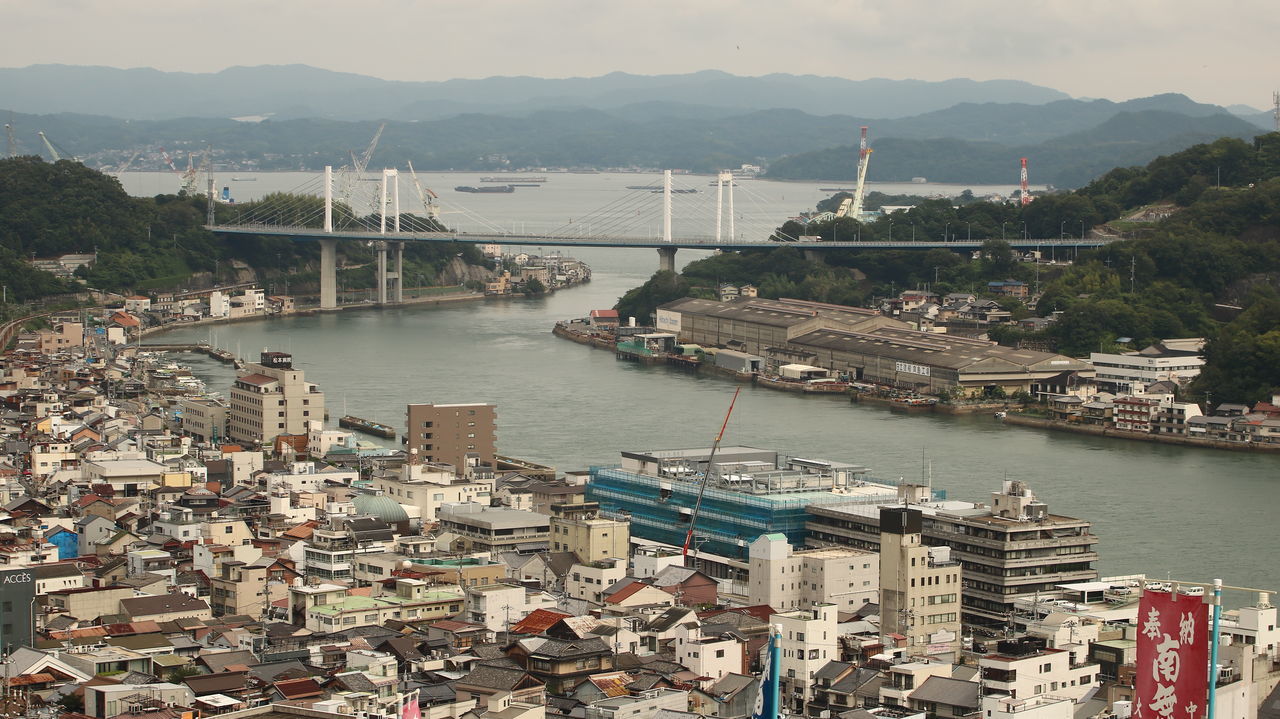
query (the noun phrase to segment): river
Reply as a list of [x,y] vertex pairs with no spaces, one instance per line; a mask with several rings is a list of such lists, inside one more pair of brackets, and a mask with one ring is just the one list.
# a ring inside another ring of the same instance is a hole
[[[623,292],[642,283],[657,267],[653,250],[584,249],[574,253],[593,267],[593,282],[543,299],[491,300],[385,310],[365,309],[171,331],[162,336],[167,341],[217,340],[218,345],[253,356],[264,347],[291,352],[308,379],[320,383],[333,418],[348,413],[403,427],[405,403],[494,402],[499,412],[498,447],[502,453],[551,464],[564,471],[617,462],[620,450],[706,446],[713,440],[736,384],[730,380],[617,361],[612,354],[555,338],[550,331],[555,321],[611,306]],[[987,416],[908,415],[831,398],[809,397],[745,386],[724,441],[867,465],[874,476],[915,479],[926,475],[951,498],[986,502],[1004,478],[1025,480],[1052,512],[1090,519],[1100,540],[1100,572],[1205,581],[1220,577],[1232,585],[1280,588],[1280,568],[1269,557],[1276,540],[1274,512],[1280,501],[1274,456],[1171,446],[1006,426]],[[227,391],[234,371],[199,354],[181,357],[216,390]],[[680,251],[681,263],[701,254]]]

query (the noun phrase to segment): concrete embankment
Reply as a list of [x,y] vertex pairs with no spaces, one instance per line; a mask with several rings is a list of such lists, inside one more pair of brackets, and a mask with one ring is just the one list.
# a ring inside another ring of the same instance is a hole
[[218,325],[302,315],[315,314],[322,312],[338,312],[346,310],[369,309],[391,309],[414,305],[436,305],[464,301],[483,300],[486,296],[479,292],[466,291],[462,292],[407,299],[399,303],[380,305],[373,303],[354,303],[341,305],[331,310],[322,310],[317,307],[306,307],[287,314],[257,314],[235,318],[210,318],[186,322],[174,323],[148,328],[141,332],[144,337],[165,332],[171,330],[196,326]]
[[1020,426],[1136,441],[1150,442],[1190,447],[1247,451],[1280,452],[1280,444],[1266,444],[1194,439],[1180,436],[1149,434],[1093,425],[1072,424],[1045,418],[1010,413],[1004,420],[1005,423]]

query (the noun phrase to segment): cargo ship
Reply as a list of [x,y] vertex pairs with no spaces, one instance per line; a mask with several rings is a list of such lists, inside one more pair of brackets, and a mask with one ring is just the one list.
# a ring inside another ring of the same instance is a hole
[[350,429],[385,438],[392,439],[396,437],[396,430],[390,426],[369,420],[349,415],[340,418],[338,421],[339,426],[346,429]]
[[471,193],[513,193],[516,189],[511,185],[503,185],[499,186],[476,187],[470,186],[458,186],[454,188],[456,192]]

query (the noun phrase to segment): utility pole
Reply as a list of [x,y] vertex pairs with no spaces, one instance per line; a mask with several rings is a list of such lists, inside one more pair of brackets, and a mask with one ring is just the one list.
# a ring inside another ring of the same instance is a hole
[[1136,254],[1131,257],[1131,294],[1135,292],[1136,284]]

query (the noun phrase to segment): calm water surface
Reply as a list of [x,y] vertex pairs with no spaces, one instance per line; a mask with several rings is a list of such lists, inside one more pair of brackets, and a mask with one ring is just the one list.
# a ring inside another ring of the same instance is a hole
[[[611,306],[622,293],[646,280],[658,263],[653,250],[583,249],[576,254],[594,268],[593,283],[538,300],[497,300],[381,311],[370,309],[171,331],[165,341],[216,340],[219,345],[252,357],[264,347],[293,352],[296,364],[324,389],[332,417],[348,413],[402,427],[406,402],[493,402],[499,406],[499,451],[554,465],[562,471],[617,462],[619,450],[706,446],[713,440],[735,386],[733,381],[616,361],[613,355],[553,337],[553,322]],[[925,462],[931,463],[933,484],[954,499],[986,501],[1004,478],[1025,480],[1053,512],[1091,519],[1100,540],[1100,570],[1106,574],[1133,573],[1206,581],[1218,576],[1233,585],[1280,588],[1280,569],[1272,552],[1278,537],[1275,516],[1280,500],[1276,457],[1244,453],[1182,448],[1005,426],[986,416],[907,415],[830,398],[805,397],[745,386],[724,441],[867,465],[875,476],[921,478]],[[233,370],[198,354],[181,358],[225,395]],[[794,212],[813,204],[807,197],[789,211]],[[681,250],[682,263],[701,255]]]

